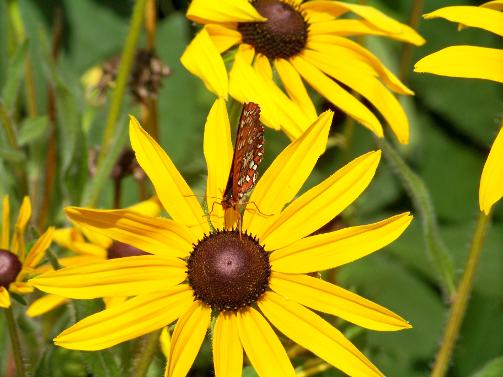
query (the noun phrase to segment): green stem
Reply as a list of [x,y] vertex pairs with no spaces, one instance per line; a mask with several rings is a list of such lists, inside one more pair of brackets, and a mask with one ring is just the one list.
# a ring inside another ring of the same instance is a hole
[[[410,61],[412,57],[413,44],[405,43],[402,48],[399,64],[399,77],[401,81],[405,83],[408,78],[408,75],[410,71]],[[418,30],[419,24],[421,19],[421,15],[423,11],[424,4],[424,0],[415,0],[412,2],[412,6],[409,20],[408,25],[414,29],[414,30]]]
[[455,293],[449,317],[440,348],[437,354],[436,360],[430,377],[443,377],[447,372],[452,351],[459,333],[473,286],[474,279],[487,231],[490,224],[490,214],[486,215],[481,211],[476,227],[470,247],[467,260],[464,271]]
[[[25,63],[25,73],[26,97],[28,113],[31,118],[37,115],[37,107],[35,87],[31,60],[28,53]],[[19,44],[23,43],[26,38],[26,34],[24,25],[19,7],[18,0],[8,0],[8,9],[11,22],[13,26],[17,42]]]
[[146,376],[151,363],[155,355],[157,348],[159,344],[159,339],[161,331],[162,330],[158,330],[151,333],[146,336],[145,342],[142,348],[140,357],[135,364],[134,372],[133,373],[133,377],[144,377]]
[[4,309],[7,321],[7,324],[11,340],[12,350],[14,357],[16,366],[17,376],[20,377],[26,377],[27,375],[23,359],[20,340],[19,337],[12,309],[11,307]]
[[144,19],[145,9],[147,0],[136,0],[133,11],[128,33],[122,53],[115,87],[112,94],[111,102],[108,114],[100,152],[98,160],[98,165],[107,154],[111,143],[114,137],[123,99],[128,82],[136,51],[136,47]]
[[17,150],[19,147],[17,141],[16,136],[12,122],[6,108],[5,107],[3,102],[0,98],[0,122],[2,123],[7,139],[7,140],[12,148]]
[[421,218],[426,245],[426,249],[431,260],[438,272],[441,285],[449,296],[454,292],[455,285],[453,264],[451,256],[441,238],[430,195],[426,186],[420,177],[412,171],[392,145],[382,138],[379,143],[385,157],[394,169],[402,182],[414,204],[416,210]]

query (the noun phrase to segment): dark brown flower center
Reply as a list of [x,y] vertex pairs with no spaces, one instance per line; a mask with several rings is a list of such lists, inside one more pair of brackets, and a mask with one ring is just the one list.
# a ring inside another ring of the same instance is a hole
[[255,50],[271,59],[280,58],[289,58],[301,52],[306,46],[308,31],[308,23],[300,12],[293,6],[284,1],[276,0],[255,0],[251,3],[261,15],[267,18],[266,22],[238,23],[238,30],[242,35],[243,42],[254,46]]
[[206,237],[196,245],[188,260],[188,280],[194,291],[195,298],[214,308],[222,311],[229,310],[235,311],[247,306],[254,304],[267,289],[271,272],[268,254],[255,238],[247,234],[240,234],[236,231],[219,231]]
[[144,251],[137,248],[128,244],[117,241],[114,241],[107,251],[107,259],[113,259],[133,256],[146,255],[150,255]]
[[17,256],[9,251],[4,249],[0,249],[0,286],[3,287],[8,288],[9,284],[15,281],[20,271],[21,271],[22,265]]

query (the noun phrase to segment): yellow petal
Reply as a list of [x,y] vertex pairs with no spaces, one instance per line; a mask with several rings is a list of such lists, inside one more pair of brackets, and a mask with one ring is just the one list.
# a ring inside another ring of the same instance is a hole
[[304,59],[303,55],[298,55],[290,60],[294,67],[305,80],[320,94],[350,116],[375,133],[378,137],[382,137],[383,133],[381,125],[379,121],[372,112],[353,96],[311,64]]
[[262,17],[250,3],[248,0],[219,0],[217,4],[212,0],[192,0],[186,15],[188,19],[199,23],[226,22],[244,22],[265,21],[267,18]]
[[484,7],[468,6],[448,6],[450,7],[445,7],[424,15],[423,17],[426,19],[443,18],[452,22],[456,22],[461,24],[464,26],[481,28],[503,37],[503,15],[500,11]]
[[231,28],[224,25],[218,24],[207,24],[205,28],[219,53],[223,53],[224,52],[233,46],[241,42],[241,34],[235,28]]
[[132,212],[148,217],[157,217],[161,215],[162,206],[157,196],[154,196],[148,199],[128,207],[127,209]]
[[180,59],[181,62],[188,71],[201,79],[204,83],[207,89],[219,97],[227,99],[228,89],[228,78],[226,68],[223,60],[219,52],[213,43],[207,31],[203,28],[187,47]]
[[166,377],[185,377],[192,365],[198,353],[205,336],[210,323],[211,315],[211,308],[203,304],[199,301],[195,301],[178,320],[172,336],[170,352]]
[[315,119],[308,118],[298,105],[293,102],[277,85],[274,81],[259,74],[247,63],[242,59],[236,56],[230,75],[230,95],[241,103],[248,102],[254,102],[260,105],[261,109],[261,121],[266,125],[274,129],[282,129],[293,141],[302,134]]
[[240,340],[247,355],[252,365],[259,376],[264,377],[268,376],[273,377],[290,376],[294,377],[296,375],[291,363],[281,343],[271,327],[258,311],[250,307],[237,313],[237,321]]
[[193,235],[183,226],[173,221],[159,217],[156,218],[146,217],[127,210],[97,210],[75,207],[66,207],[65,212],[69,218],[92,231],[97,232],[116,240],[133,246],[139,249],[153,254],[157,254],[167,256],[186,257],[192,248],[192,242],[196,241]]
[[255,58],[254,65],[255,70],[265,78],[268,79],[272,79],[273,77],[272,69],[269,60],[265,55],[258,53]]
[[200,239],[204,234],[209,232],[209,227],[205,218],[205,215],[199,203],[191,190],[169,157],[165,152],[146,131],[142,129],[135,117],[131,117],[130,122],[130,134],[131,144],[135,152],[138,162],[149,177],[161,202],[166,210],[174,220],[180,222],[190,228],[197,240]]
[[365,73],[368,71],[378,77],[394,92],[406,95],[412,95],[415,93],[408,88],[373,54],[365,48],[352,40],[335,35],[316,35],[311,37],[308,43],[308,48],[319,51],[331,57],[347,61],[348,65],[357,66]]
[[69,228],[63,228],[55,229],[53,233],[53,241],[59,245],[65,248],[73,251],[73,244],[76,242],[85,242],[84,238],[78,230],[73,227]]
[[361,156],[353,160],[321,183],[307,191],[288,206],[262,234],[261,240],[270,251],[289,245],[317,230],[344,210],[364,191],[371,181],[379,163],[381,151],[374,151]]
[[503,11],[503,0],[493,0],[480,5],[480,7],[484,7],[489,9],[500,10],[498,11]]
[[233,150],[232,146],[230,126],[226,105],[224,99],[217,99],[213,105],[208,115],[204,131],[204,153],[207,165],[208,175],[206,189],[206,199],[212,225],[216,228],[223,228],[224,224],[223,222],[224,212],[220,204],[225,190],[231,166]]
[[481,179],[479,193],[479,201],[480,209],[487,215],[490,211],[493,205],[503,197],[503,127],[499,132],[492,146],[488,157],[485,163],[482,174]]
[[30,283],[42,291],[59,295],[70,298],[85,299],[113,296],[125,297],[164,290],[181,282],[186,279],[186,264],[179,259],[162,257],[151,255],[143,255],[113,259],[93,264],[72,266],[44,274],[30,280]]
[[291,300],[287,300],[272,292],[266,292],[262,299],[258,302],[258,306],[272,324],[280,331],[295,342],[312,352],[319,357],[350,376],[384,376],[340,331],[316,314]]
[[2,221],[1,244],[1,248],[5,249],[9,249],[10,224],[10,207],[8,194],[3,197],[2,216]]
[[405,231],[413,218],[407,213],[403,213],[373,224],[351,227],[328,233],[307,237],[284,248],[275,251],[271,254],[270,259],[273,270],[290,273],[305,273],[324,270],[343,265],[363,257],[387,245],[395,240]]
[[389,310],[366,299],[354,293],[320,279],[305,275],[291,274],[286,274],[277,272],[273,272],[271,276],[270,285],[271,289],[282,296],[303,305],[318,311],[334,315],[359,326],[378,331],[395,331],[410,328],[410,324],[399,316]]
[[181,285],[164,291],[136,297],[127,301],[120,305],[101,311],[82,320],[64,331],[54,339],[56,345],[70,349],[91,351],[104,349],[151,332],[166,326],[181,316],[190,306],[193,301],[192,290],[186,285]]
[[168,327],[164,327],[161,332],[160,338],[159,338],[161,349],[166,359],[169,360],[169,353],[171,346],[171,337],[169,332]]
[[399,22],[384,14],[374,7],[337,1],[310,1],[303,4],[302,8],[307,11],[326,12],[331,14],[335,17],[339,17],[347,12],[352,12],[359,16],[370,24],[386,33],[386,36],[393,37],[399,36],[403,40],[416,45],[421,45],[425,43],[425,40],[412,28],[405,24]]
[[105,235],[94,232],[87,229],[78,225],[76,225],[76,226],[80,232],[84,235],[87,240],[91,243],[106,250],[107,249],[112,245],[113,240]]
[[235,312],[221,312],[216,321],[214,330],[212,343],[214,367],[216,377],[234,376],[239,377],[242,375],[243,361],[243,349],[239,338],[238,325]]
[[[333,113],[329,111],[322,114],[301,136],[282,151],[259,180],[250,198],[250,202],[255,204],[258,210],[244,212],[243,227],[260,238],[263,232],[276,218],[285,205],[293,199],[308,178],[318,159],[325,150]],[[248,207],[253,208],[251,203]]]
[[127,301],[127,297],[104,297],[103,299],[105,306],[107,309],[121,304]]
[[315,107],[298,73],[288,61],[284,59],[275,59],[275,66],[281,81],[285,89],[289,96],[302,110],[306,114],[308,118],[315,118],[317,114]]
[[316,51],[306,50],[303,55],[305,59],[326,74],[349,87],[360,94],[365,98],[379,111],[390,126],[401,144],[407,144],[409,140],[409,125],[407,116],[399,101],[375,78],[371,76],[362,74],[361,70],[356,69],[353,65],[347,63],[339,60],[334,60],[325,54]]
[[[105,249],[100,246],[87,242],[74,242],[71,249],[73,251],[77,254],[96,257],[98,258],[105,259],[107,258],[107,249]],[[112,242],[110,242],[110,247]]]
[[[32,285],[28,283],[20,281],[15,281],[9,285],[9,290],[16,293],[21,294],[27,294],[31,293],[35,290],[34,289]],[[20,274],[25,273],[23,270]],[[19,279],[19,274],[18,277]]]
[[415,64],[414,71],[421,73],[425,72],[445,76],[484,79],[503,83],[503,50],[490,48],[471,46],[451,46],[438,51],[423,58]]
[[30,317],[36,317],[44,314],[68,302],[67,298],[60,296],[51,294],[47,294],[36,300],[27,308],[26,314]]
[[238,50],[236,51],[235,60],[246,63],[247,65],[251,65],[254,59],[255,55],[255,51],[254,47],[248,44],[242,43],[238,46]]
[[24,234],[27,224],[31,216],[32,210],[30,198],[26,196],[23,199],[15,226],[15,233],[12,242],[12,246],[10,251],[16,254],[23,260],[25,255]]
[[9,293],[7,289],[3,287],[0,287],[0,308],[9,308],[11,304],[10,297]]
[[25,260],[23,266],[31,268],[37,267],[36,266],[44,256],[46,251],[50,245],[52,241],[53,231],[54,233],[54,227],[49,227],[44,234],[41,235],[32,247]]

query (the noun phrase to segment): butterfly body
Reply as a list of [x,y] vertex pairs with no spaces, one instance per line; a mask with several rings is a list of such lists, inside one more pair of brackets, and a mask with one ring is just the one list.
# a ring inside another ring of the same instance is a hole
[[257,169],[263,159],[264,147],[264,129],[260,121],[260,107],[254,103],[245,103],[239,121],[230,172],[226,187],[221,204],[224,209],[225,225],[228,228],[232,228],[237,221],[239,230],[241,230],[241,208],[246,202],[246,196],[252,189],[257,181],[258,175]]

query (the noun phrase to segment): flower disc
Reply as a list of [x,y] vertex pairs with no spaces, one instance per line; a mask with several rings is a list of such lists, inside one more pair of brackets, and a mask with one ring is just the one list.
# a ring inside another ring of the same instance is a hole
[[15,281],[20,271],[21,271],[22,265],[17,256],[9,251],[8,250],[0,249],[0,286],[8,288],[9,284]]

